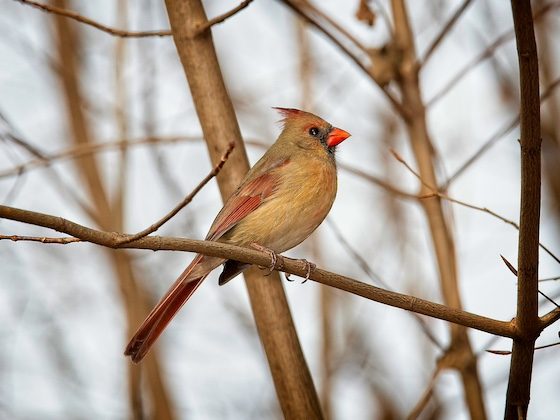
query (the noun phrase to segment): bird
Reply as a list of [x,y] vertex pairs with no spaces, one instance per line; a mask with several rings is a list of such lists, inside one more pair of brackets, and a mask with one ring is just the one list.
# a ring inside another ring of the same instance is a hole
[[[278,139],[249,171],[217,215],[208,232],[206,240],[247,247],[252,246],[268,250],[272,256],[286,251],[303,242],[325,219],[335,200],[337,189],[337,178],[335,156],[336,147],[350,136],[348,132],[333,126],[321,118],[309,112],[296,109],[275,107],[280,114],[283,127]],[[179,310],[198,288],[211,271],[223,264],[223,270],[219,278],[219,285],[224,285],[251,265],[240,262],[198,254],[169,289],[143,322],[126,347],[124,354],[136,363],[140,362]]]

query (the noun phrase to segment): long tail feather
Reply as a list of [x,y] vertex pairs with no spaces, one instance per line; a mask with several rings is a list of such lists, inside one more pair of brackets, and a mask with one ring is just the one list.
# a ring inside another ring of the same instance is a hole
[[140,362],[163,331],[182,306],[192,295],[211,271],[224,261],[218,258],[210,258],[198,255],[175,282],[169,290],[147,317],[130,341],[125,350],[124,354],[131,357],[132,361],[136,363]]

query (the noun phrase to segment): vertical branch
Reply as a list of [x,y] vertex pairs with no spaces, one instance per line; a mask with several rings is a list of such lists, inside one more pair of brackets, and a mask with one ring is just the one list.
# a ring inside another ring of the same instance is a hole
[[[80,71],[78,58],[79,34],[67,19],[58,15],[54,15],[60,65],[60,80],[70,127],[70,136],[75,146],[89,145],[94,143],[91,129],[82,107],[83,99],[80,83]],[[148,309],[145,295],[138,285],[134,276],[130,259],[125,251],[117,250],[109,252],[115,277],[118,281],[125,312],[127,317],[127,336],[133,334],[136,327],[143,319]],[[94,155],[85,155],[76,160],[77,169],[86,186],[93,208],[92,216],[96,224],[104,230],[115,231],[119,230],[116,224],[123,224],[120,217],[115,220]],[[154,355],[147,359],[147,383],[150,393],[154,417],[165,419],[173,419],[168,393],[159,373],[159,364]],[[141,419],[144,415],[140,382],[140,367],[129,365],[128,374],[130,416]],[[54,0],[53,4],[58,7],[67,8],[67,2],[63,0]]]
[[511,0],[519,63],[521,103],[520,105],[521,193],[518,254],[518,289],[516,327],[523,338],[514,340],[510,368],[505,414],[505,419],[526,419],[529,402],[535,340],[539,333],[538,304],[538,280],[541,164],[540,110],[538,61],[530,0]]
[[[411,28],[404,0],[391,0],[395,27],[394,42],[397,49],[402,52],[402,61],[398,63],[399,69],[397,82],[402,93],[402,106],[409,111],[409,116],[405,121],[413,152],[422,178],[427,185],[422,184],[420,195],[428,195],[430,190],[429,186],[438,185],[434,167],[433,145],[429,136],[425,115],[425,106],[422,99],[418,75],[419,70]],[[432,197],[421,201],[427,218],[438,265],[443,298],[447,305],[456,308],[462,308],[458,284],[455,247],[449,226],[445,218],[442,203],[439,197]],[[486,419],[482,390],[479,379],[476,360],[465,328],[457,325],[451,325],[451,343],[446,355],[450,367],[457,369],[461,376],[467,405],[472,419]]]
[[[227,199],[238,185],[248,170],[249,165],[234,110],[223,81],[210,30],[196,35],[197,29],[208,22],[201,0],[182,1],[176,0],[165,0],[175,43],[184,69],[212,162],[216,165],[229,142],[235,142],[235,148],[226,166],[217,177],[223,199]],[[245,275],[248,292],[258,331],[268,360],[280,405],[286,418],[322,419],[318,398],[295,329],[282,284],[278,273],[266,278],[255,268],[247,271]]]

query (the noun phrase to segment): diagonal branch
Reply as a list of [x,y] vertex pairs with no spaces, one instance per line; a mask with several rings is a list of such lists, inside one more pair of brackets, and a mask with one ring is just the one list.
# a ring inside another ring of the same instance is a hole
[[199,26],[196,30],[195,35],[199,35],[210,28],[215,25],[223,22],[227,19],[239,12],[248,6],[253,0],[244,0],[237,6],[225,13],[215,17],[209,20],[203,24]]
[[181,210],[192,201],[192,200],[202,189],[209,181],[219,174],[219,173],[228,159],[234,147],[234,143],[230,143],[228,148],[218,163],[198,185],[177,205],[167,214],[162,218],[147,228],[127,238],[123,238],[120,243],[121,244],[129,243],[146,236],[156,231],[173,217]]
[[[371,66],[359,55],[366,56],[368,53],[364,46],[351,36],[339,25],[315,8],[308,2],[304,0],[283,0],[284,3],[302,18],[320,31],[345,53],[359,68],[365,72],[368,77],[376,83],[396,111],[405,119],[408,114],[408,112],[397,99],[371,71]],[[346,41],[350,41],[354,46],[358,48],[359,53],[354,52],[348,45]],[[327,28],[329,25],[333,30]]]
[[31,0],[15,0],[21,3],[31,6],[46,12],[66,17],[81,23],[95,28],[111,35],[126,38],[164,37],[173,35],[170,30],[138,31],[128,31],[110,27],[102,24],[96,21],[81,15],[76,12],[60,7],[45,4]]
[[471,4],[472,0],[464,0],[462,4],[457,9],[455,12],[444,26],[436,38],[434,39],[424,55],[424,56],[419,62],[419,68],[423,67],[440,44],[448,33],[451,31],[455,24],[462,15]]
[[[481,63],[492,56],[498,47],[515,38],[515,34],[513,30],[508,30],[500,35],[477,56],[466,65],[450,80],[445,84],[443,88],[436,93],[432,98],[427,101],[426,107],[428,108],[432,106],[444,96],[473,69],[475,68]],[[552,2],[547,4],[535,13],[534,20],[537,21],[547,14],[549,12],[559,7],[560,7],[560,2]]]
[[[480,148],[457,169],[444,183],[441,189],[446,190],[453,181],[454,181],[499,140],[516,127],[519,123],[519,114],[513,118],[513,119],[498,130],[480,146]],[[560,84],[560,78],[558,78],[551,83],[541,95],[541,103],[547,100]]]

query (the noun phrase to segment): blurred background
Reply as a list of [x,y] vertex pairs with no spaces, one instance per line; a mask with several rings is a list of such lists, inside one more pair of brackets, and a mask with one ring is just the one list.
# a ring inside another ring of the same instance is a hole
[[[140,405],[145,418],[214,419],[274,419],[282,417],[241,277],[221,288],[214,273],[161,337],[153,361],[133,370],[121,352],[144,315],[193,257],[184,253],[131,250],[117,253],[92,244],[51,245],[3,240],[0,249],[0,417],[8,419],[120,419],[133,416],[133,406]],[[3,204],[60,216],[88,226],[134,233],[148,226],[172,209],[212,168],[172,37],[121,38],[11,0],[0,0],[0,200]],[[222,72],[232,99],[252,164],[277,137],[280,127],[274,106],[301,108],[316,113],[353,136],[338,148],[339,193],[328,220],[302,245],[287,255],[311,260],[320,267],[379,286],[439,302],[443,301],[429,225],[419,201],[383,187],[381,180],[412,194],[418,193],[419,180],[390,153],[394,149],[414,169],[417,163],[404,123],[378,86],[335,44],[281,1],[259,0],[212,30]],[[421,61],[420,84],[437,178],[450,197],[488,209],[516,222],[519,217],[518,71],[510,2],[438,1],[406,2],[417,53]],[[284,283],[301,342],[327,418],[338,419],[397,419],[409,416],[427,391],[432,392],[420,418],[449,419],[470,418],[458,370],[437,368],[450,340],[449,324],[424,317],[422,325],[411,314],[316,284]],[[501,320],[510,320],[516,313],[516,279],[500,259],[500,254],[516,265],[518,230],[484,212],[442,201],[455,249],[459,289],[465,310]],[[560,57],[556,41],[560,37],[560,1],[533,1],[541,73],[543,144],[543,186],[541,242],[558,254],[560,206],[560,135],[558,126]],[[393,29],[389,1],[330,1],[315,2],[315,7],[373,54],[386,51]],[[132,31],[169,29],[164,2],[153,0],[46,1],[115,28]],[[489,418],[502,418],[510,358],[485,350],[510,350],[512,342],[472,330],[467,332],[477,361],[484,403]],[[535,351],[530,418],[553,419],[559,410],[560,365],[555,362],[560,346]],[[158,234],[202,239],[222,203],[214,180],[186,208],[159,230]],[[0,220],[0,234],[57,236],[37,227]],[[541,253],[539,278],[558,277],[560,268],[551,256]],[[209,18],[236,7],[237,1],[207,0],[203,2]],[[539,289],[558,302],[560,291],[558,280],[542,281]],[[540,335],[537,346],[558,342],[557,324]],[[455,12],[466,6],[451,30],[441,32]],[[426,61],[421,60],[441,33],[443,37]],[[554,307],[543,299],[541,315]],[[398,87],[389,83],[387,90],[398,97]]]

